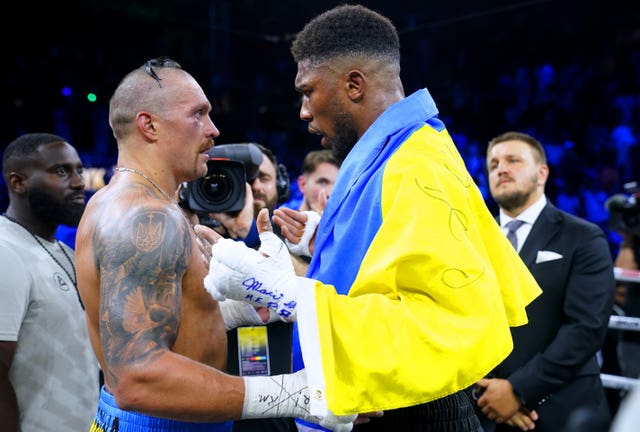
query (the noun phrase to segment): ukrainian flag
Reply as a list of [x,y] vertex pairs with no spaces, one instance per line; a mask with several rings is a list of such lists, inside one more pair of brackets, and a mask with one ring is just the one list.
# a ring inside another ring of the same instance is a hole
[[392,409],[428,402],[468,387],[487,374],[509,354],[513,347],[509,327],[527,323],[525,308],[541,292],[535,280],[500,230],[443,124],[436,118],[437,110],[427,90],[423,89],[389,108],[365,133],[344,162],[319,226],[315,244],[315,252],[307,276],[317,281],[311,289],[302,290],[299,297],[298,326],[301,348],[311,388],[312,410],[319,414],[328,408],[337,415]]

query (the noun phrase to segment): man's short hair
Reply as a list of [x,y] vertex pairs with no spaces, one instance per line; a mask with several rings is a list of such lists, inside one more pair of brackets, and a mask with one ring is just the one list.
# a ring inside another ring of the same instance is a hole
[[492,147],[500,143],[507,141],[512,141],[514,140],[521,141],[529,145],[532,149],[537,162],[544,164],[547,164],[546,153],[541,143],[531,135],[522,132],[512,131],[507,131],[495,137],[490,140],[487,149],[487,155]]
[[182,66],[176,61],[168,57],[158,57],[147,61],[143,64],[126,75],[120,82],[109,100],[109,124],[117,141],[131,133],[134,128],[136,114],[141,110],[147,110],[162,103],[158,98],[156,89],[164,86],[158,72],[166,69],[183,70]]
[[18,137],[10,143],[3,152],[2,165],[3,175],[8,182],[7,175],[12,171],[19,171],[24,163],[28,162],[40,146],[60,142],[68,142],[65,138],[54,134],[46,133],[28,133]]
[[303,175],[307,175],[313,173],[321,163],[328,163],[333,165],[339,168],[340,165],[338,161],[331,150],[323,149],[321,150],[313,150],[306,154],[302,162],[301,171]]
[[371,58],[399,65],[400,59],[400,46],[398,33],[395,27],[389,19],[382,15],[361,5],[342,5],[322,13],[310,21],[296,37],[290,49],[295,62],[308,60],[317,65],[336,58],[349,56]]

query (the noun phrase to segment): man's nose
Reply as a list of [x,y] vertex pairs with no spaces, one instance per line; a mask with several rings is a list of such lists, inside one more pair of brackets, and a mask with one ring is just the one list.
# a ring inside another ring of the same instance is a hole
[[307,102],[303,100],[301,105],[300,112],[300,119],[304,121],[310,122],[313,118],[311,112],[308,108],[308,104]]
[[83,176],[81,172],[77,171],[73,171],[69,183],[71,188],[78,189],[84,189],[86,184]]

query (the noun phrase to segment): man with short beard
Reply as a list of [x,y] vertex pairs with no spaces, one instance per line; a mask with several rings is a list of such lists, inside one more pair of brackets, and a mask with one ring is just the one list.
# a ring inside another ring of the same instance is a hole
[[85,185],[82,175],[83,166],[76,150],[62,137],[45,133],[33,133],[20,136],[8,145],[3,155],[3,174],[10,197],[9,207],[0,219],[0,363],[0,416],[4,431],[41,432],[89,430],[99,394],[99,368],[90,345],[82,304],[78,295],[74,250],[54,238],[59,225],[77,226],[85,208]]
[[[320,144],[333,152],[341,167],[319,223],[307,230],[307,214],[291,209],[276,208],[273,219],[289,242],[306,245],[302,251],[313,255],[306,277],[295,276],[287,250],[275,237],[264,209],[257,217],[263,254],[227,239],[206,238],[213,244],[211,264],[204,284],[217,299],[245,300],[255,305],[266,305],[284,321],[296,321],[299,344],[294,340],[294,368],[306,371],[312,394],[310,406],[313,412],[352,413],[385,411],[383,416],[360,426],[355,430],[401,432],[424,430],[434,431],[479,432],[480,424],[465,390],[507,357],[512,347],[509,327],[526,323],[525,306],[540,293],[539,287],[495,223],[450,136],[427,89],[421,89],[406,96],[400,77],[400,40],[396,29],[389,19],[361,5],[341,5],[316,16],[296,35],[291,51],[298,68],[294,86],[301,95],[300,118],[308,123],[309,132],[322,136]],[[298,430],[317,429],[321,426],[299,418]]]
[[262,160],[254,177],[249,179],[250,193],[247,191],[245,206],[239,213],[210,213],[209,216],[221,225],[215,229],[223,236],[237,240],[241,240],[251,247],[256,247],[260,245],[256,224],[256,217],[261,209],[266,208],[271,216],[278,205],[283,203],[289,198],[289,183],[288,178],[281,178],[281,176],[287,175],[283,165],[278,164],[276,157],[270,149],[261,144],[253,143],[263,154]]
[[278,165],[275,156],[271,150],[262,145],[258,145],[263,154],[263,159],[258,169],[258,174],[256,178],[251,181],[252,190],[254,201],[254,219],[262,208],[267,208],[272,215],[275,207],[288,199],[288,193],[284,196],[280,196],[278,192]]
[[615,287],[612,259],[605,235],[598,226],[560,210],[550,203],[545,196],[545,185],[550,172],[543,147],[533,136],[519,132],[506,132],[489,141],[486,160],[491,194],[500,208],[499,223],[506,235],[513,220],[517,222],[514,244],[522,259],[538,282],[544,292],[526,308],[530,323],[512,329],[514,350],[491,374],[493,378],[481,380],[477,385],[485,391],[477,402],[486,431],[514,431],[532,429],[542,432],[566,430],[608,431],[610,416],[596,356],[605,338],[612,309]]

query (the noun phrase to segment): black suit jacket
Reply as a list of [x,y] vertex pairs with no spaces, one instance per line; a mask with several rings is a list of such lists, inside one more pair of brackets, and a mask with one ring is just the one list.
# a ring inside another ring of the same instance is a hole
[[[589,408],[590,414],[598,418],[595,422],[608,422],[609,416],[597,362],[595,355],[602,345],[606,334],[614,300],[615,283],[611,253],[604,233],[598,226],[560,210],[548,202],[535,222],[520,252],[521,257],[544,292],[527,307],[528,324],[512,328],[514,350],[494,371],[495,377],[508,378],[517,394],[529,408],[536,409],[541,417],[536,426],[536,431],[552,430],[560,432],[575,408]],[[539,251],[554,252],[562,257],[541,262],[545,254]]]

